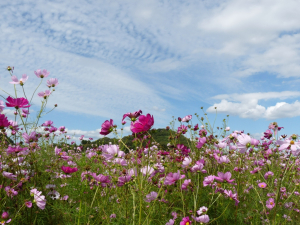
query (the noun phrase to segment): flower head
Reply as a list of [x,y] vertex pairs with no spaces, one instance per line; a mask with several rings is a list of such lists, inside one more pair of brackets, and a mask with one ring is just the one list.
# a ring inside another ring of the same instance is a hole
[[131,122],[131,124],[130,128],[133,133],[137,133],[147,131],[154,125],[154,117],[149,114],[145,115],[147,116],[143,115],[139,116],[138,120],[134,121],[136,122]]
[[261,183],[260,183],[257,185],[261,188],[266,188],[267,184],[263,182]]
[[18,76],[13,75],[12,78],[11,76],[12,82],[10,82],[8,83],[15,84],[20,84],[22,87],[27,80],[28,80],[28,76],[25,74],[23,74],[21,79],[19,81],[17,77]]
[[110,121],[106,120],[101,126],[102,127],[100,133],[102,135],[107,135],[112,132],[114,127],[113,122],[113,121],[111,118]]
[[29,108],[30,106],[28,100],[22,97],[20,98],[16,98],[16,99],[9,96],[6,100],[7,100],[6,106],[9,107],[13,107],[17,109],[22,108]]
[[9,127],[10,124],[7,118],[4,114],[0,114],[0,129],[5,129],[3,128]]
[[78,168],[74,167],[76,168],[67,167],[63,165],[61,168],[62,169],[64,173],[69,174],[73,173],[78,171]]
[[146,202],[150,202],[156,199],[158,195],[158,193],[153,191],[151,192],[147,195],[146,196],[145,202],[146,200]]
[[37,69],[38,70],[34,71],[35,75],[39,78],[45,78],[49,76],[50,72],[48,72],[48,71],[44,69],[45,70]]
[[39,91],[38,96],[43,98],[46,99],[51,93],[51,91],[49,90],[45,90],[45,92],[40,92]]
[[192,119],[192,115],[189,115],[185,116],[183,119],[182,117],[182,122],[188,122]]
[[129,113],[124,114],[123,116],[122,123],[126,117],[129,117],[133,122],[137,120],[138,117],[142,114],[142,110],[137,110],[139,111],[135,111],[134,113],[127,112]]
[[41,192],[40,192],[35,188],[31,190],[30,193],[33,197],[34,195],[34,201],[40,209],[44,210],[45,209],[46,201],[45,196],[41,194],[43,193]]
[[47,85],[49,88],[52,87],[56,87],[59,83],[58,84],[58,79],[56,78],[52,78],[49,80],[47,80]]
[[269,198],[266,202],[266,207],[270,209],[271,209],[275,206],[275,202],[273,198]]
[[192,223],[192,221],[188,218],[190,217],[184,217],[180,223],[180,225],[191,225]]

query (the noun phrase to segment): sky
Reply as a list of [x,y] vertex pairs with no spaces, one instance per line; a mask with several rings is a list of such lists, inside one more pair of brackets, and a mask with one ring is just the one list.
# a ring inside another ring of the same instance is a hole
[[[39,109],[41,100],[36,93],[47,89],[46,82],[47,78],[58,78],[59,84],[49,98],[47,111],[51,110],[54,104],[58,104],[57,108],[42,118],[41,122],[53,119],[55,126],[66,126],[69,133],[78,138],[81,134],[96,139],[100,138],[101,124],[106,120],[113,119],[120,129],[123,114],[141,109],[145,115],[149,112],[155,119],[154,128],[166,128],[174,118],[193,115],[193,124],[199,123],[194,114],[203,116],[202,107],[210,120],[214,121],[217,107],[216,126],[222,126],[222,121],[229,114],[228,126],[233,130],[243,130],[258,138],[268,127],[269,123],[276,121],[283,129],[280,134],[297,134],[300,114],[300,1],[294,0],[185,0],[85,0],[63,1],[28,0],[24,1],[0,1],[0,91],[2,96],[7,97],[3,90],[9,93],[15,92],[6,66],[14,66],[14,73],[19,79],[24,73],[30,77],[24,86],[27,96],[33,94],[40,81],[33,72],[39,69],[47,69],[50,73],[34,95],[31,115],[33,119]],[[129,120],[124,128],[124,134],[130,134]],[[12,119],[12,110],[6,108],[4,112]],[[18,97],[23,95],[22,88],[17,86]]]

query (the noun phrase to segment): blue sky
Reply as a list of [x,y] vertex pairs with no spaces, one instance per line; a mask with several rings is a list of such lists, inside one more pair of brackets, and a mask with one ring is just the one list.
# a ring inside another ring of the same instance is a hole
[[[300,79],[300,2],[292,0],[265,0],[255,1],[251,0],[164,1],[124,0],[120,1],[90,0],[58,1],[29,0],[21,1],[0,1],[1,12],[0,17],[0,69],[0,88],[12,92],[9,75],[5,69],[8,65],[16,67],[14,73],[19,79],[24,72],[30,77],[24,87],[29,96],[40,81],[33,73],[36,69],[48,69],[51,78],[58,78],[59,85],[49,100],[49,109],[57,102],[58,108],[41,121],[52,119],[56,126],[66,126],[70,133],[83,134],[87,137],[99,138],[100,125],[107,119],[113,119],[120,128],[123,114],[141,109],[144,114],[149,113],[154,115],[156,129],[166,127],[173,118],[196,113],[203,115],[199,107],[203,106],[210,118],[214,118],[214,107],[218,108],[218,117],[216,125],[222,125],[222,119],[230,115],[229,125],[232,130],[244,130],[259,138],[270,122],[277,121],[279,125],[285,127],[282,133],[288,134],[297,133],[300,113],[299,91]],[[33,108],[37,110],[41,100],[36,95]],[[42,85],[38,91],[46,91],[46,86]],[[7,115],[11,116],[12,111],[6,110]],[[130,131],[128,125],[124,131]],[[194,115],[194,124],[197,122]],[[21,88],[18,93],[22,95]]]

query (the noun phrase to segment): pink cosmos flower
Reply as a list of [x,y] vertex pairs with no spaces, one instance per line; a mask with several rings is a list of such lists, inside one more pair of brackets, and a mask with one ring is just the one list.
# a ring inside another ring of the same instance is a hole
[[30,192],[31,195],[34,196],[34,201],[40,209],[44,210],[45,209],[46,201],[45,196],[41,194],[43,193],[41,192],[40,192],[35,188],[36,189],[32,189]]
[[9,213],[5,211],[4,211],[1,216],[1,218],[6,220],[7,219],[9,218]]
[[210,220],[208,215],[202,215],[198,217],[199,222],[202,223],[208,223]]
[[107,135],[112,132],[114,127],[113,122],[113,121],[111,118],[110,121],[106,120],[101,126],[102,128],[100,132],[101,135]]
[[136,122],[131,122],[131,124],[130,128],[133,133],[137,133],[147,131],[154,125],[154,117],[149,114],[148,113],[145,117],[144,115],[139,116],[138,120],[134,121]]
[[122,176],[118,178],[118,184],[117,184],[120,188],[122,186],[131,180],[132,176],[130,175],[124,175],[126,176]]
[[73,173],[78,171],[78,168],[74,167],[76,168],[67,167],[63,165],[61,168],[62,169],[64,173],[69,174]]
[[150,202],[156,199],[158,195],[158,193],[153,191],[151,192],[147,195],[146,196],[145,202],[146,200],[146,202]]
[[49,88],[52,87],[56,87],[59,83],[58,84],[58,79],[56,78],[52,78],[49,80],[47,80],[47,85]]
[[6,104],[7,107],[13,107],[17,109],[22,108],[29,108],[30,106],[28,100],[22,97],[20,98],[16,98],[16,99],[9,96],[6,100],[9,101]]
[[7,118],[4,114],[0,114],[0,129],[5,129],[3,128],[9,127],[10,124]]
[[226,131],[230,131],[230,127],[226,127],[225,130]]
[[43,71],[40,69],[36,69],[38,70],[34,71],[35,75],[39,78],[45,78],[49,76],[50,72],[48,72],[48,71],[44,69]]
[[129,112],[123,115],[122,124],[124,120],[126,117],[129,117],[133,122],[137,120],[138,117],[142,114],[142,110],[139,110],[133,113],[131,113]]
[[206,137],[201,137],[203,138],[199,138],[198,142],[196,147],[200,149],[206,142]]
[[278,150],[280,151],[283,150],[290,148],[293,154],[293,155],[297,155],[299,152],[300,146],[300,142],[295,142],[294,140],[288,139],[286,140],[282,140],[284,141],[278,140],[276,142],[276,144],[281,146],[279,148]]
[[6,150],[7,154],[19,153],[28,149],[29,148],[23,148],[18,145],[19,146],[9,146]]
[[231,183],[235,180],[234,179],[230,180],[231,176],[231,173],[230,172],[226,172],[225,174],[221,172],[218,172],[218,177],[215,177],[215,180],[222,182],[226,182]]
[[270,209],[274,208],[275,204],[275,202],[273,198],[269,198],[266,202],[266,207]]
[[45,121],[42,125],[42,126],[51,127],[52,127],[53,123],[53,121],[49,120],[50,121]]
[[170,219],[165,225],[174,225],[175,222],[174,219]]
[[28,80],[28,76],[25,74],[23,74],[21,79],[19,81],[18,79],[14,74],[11,78],[12,80],[13,81],[8,83],[15,84],[20,84],[22,87],[27,80]]
[[189,166],[192,162],[192,159],[189,157],[185,157],[182,163],[183,164],[182,167],[185,168]]
[[100,182],[102,187],[106,187],[108,183],[109,184],[110,182],[110,176],[106,176],[101,174],[97,175],[95,174],[97,173],[93,173],[92,175],[95,180],[96,180],[99,184]]
[[240,133],[242,134],[237,137],[237,138],[239,142],[238,142],[237,146],[240,150],[240,153],[245,153],[247,150],[251,145],[251,137],[243,133]]
[[267,179],[270,177],[271,177],[275,174],[273,172],[269,171],[265,173],[264,178]]
[[180,172],[179,169],[177,173],[172,173],[172,172],[167,175],[164,182],[165,185],[171,185],[175,184],[175,183],[177,180],[185,178],[185,175],[180,175]]
[[14,190],[14,189],[9,187],[8,185],[6,188],[5,186],[5,190],[7,194],[7,196],[12,198],[18,194],[18,192]]
[[227,191],[229,190],[225,190],[224,193],[226,196],[234,200],[235,200],[235,205],[238,205],[239,201],[238,198],[237,193],[233,194],[233,192],[231,190]]
[[192,119],[192,115],[189,115],[185,116],[183,119],[182,117],[182,122],[188,122]]
[[201,206],[197,212],[198,215],[206,214],[206,213],[208,210],[208,208],[204,206],[202,206],[202,208]]
[[185,134],[187,131],[187,127],[184,125],[182,125],[178,127],[177,133],[180,133]]
[[273,135],[272,131],[270,130],[266,130],[264,133],[264,137],[268,139],[270,139]]
[[192,223],[192,221],[188,218],[190,217],[184,217],[180,223],[180,225],[191,225]]
[[191,169],[192,172],[201,171],[203,169],[204,165],[199,161],[196,162],[196,163]]
[[148,166],[141,168],[141,173],[145,176],[151,176],[155,171],[152,167]]
[[23,133],[22,136],[25,142],[25,143],[29,144],[29,143],[38,141],[38,139],[37,135],[35,131],[32,132],[32,134],[31,132],[29,136],[27,133]]
[[260,183],[257,185],[261,188],[266,188],[267,184],[263,182],[261,183]]
[[225,164],[230,162],[229,158],[226,156],[222,156],[218,159],[218,163],[221,164]]
[[182,190],[187,190],[188,187],[191,182],[191,179],[188,179],[184,180],[184,181],[181,187]]
[[204,188],[206,186],[211,186],[214,182],[214,180],[216,176],[212,175],[205,177],[203,183]]
[[3,171],[2,175],[7,178],[13,180],[17,181],[15,180],[17,180],[17,175],[13,175],[15,174],[9,172]]
[[51,91],[49,90],[45,90],[45,92],[40,92],[39,91],[38,96],[43,98],[46,99],[51,93]]

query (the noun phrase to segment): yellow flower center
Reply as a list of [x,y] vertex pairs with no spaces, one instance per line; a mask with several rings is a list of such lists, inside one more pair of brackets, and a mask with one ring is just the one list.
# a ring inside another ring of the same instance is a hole
[[295,142],[294,141],[290,141],[290,143],[292,146]]

